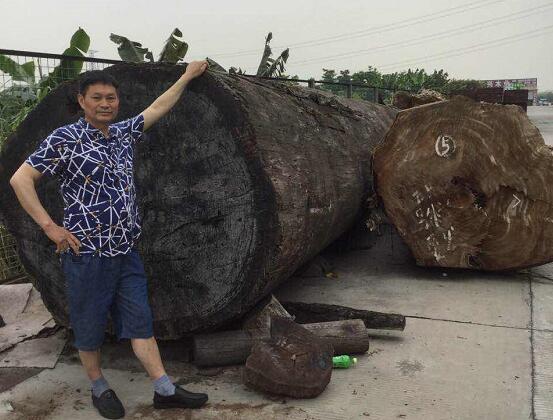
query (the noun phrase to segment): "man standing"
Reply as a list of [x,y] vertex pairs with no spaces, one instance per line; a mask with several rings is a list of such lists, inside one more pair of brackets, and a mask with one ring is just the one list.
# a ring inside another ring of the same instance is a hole
[[[198,408],[208,400],[207,394],[189,392],[171,382],[164,369],[152,328],[152,317],[147,295],[147,283],[142,262],[135,247],[140,231],[133,176],[133,147],[145,131],[175,105],[189,82],[202,74],[208,66],[206,61],[191,62],[180,79],[140,114],[128,120],[112,124],[117,115],[119,106],[117,83],[109,74],[99,70],[85,73],[80,82],[78,101],[85,114],[79,121],[56,129],[21,166],[12,177],[10,182],[22,206],[56,245],[56,252],[60,254],[65,277],[70,320],[81,362],[92,384],[92,402],[103,417],[115,419],[123,417],[125,412],[122,404],[103,376],[100,365],[100,350],[110,312],[118,339],[129,338],[134,351],[154,383],[154,408]],[[44,173],[60,177],[64,206],[63,227],[56,225],[38,199],[34,185]]]

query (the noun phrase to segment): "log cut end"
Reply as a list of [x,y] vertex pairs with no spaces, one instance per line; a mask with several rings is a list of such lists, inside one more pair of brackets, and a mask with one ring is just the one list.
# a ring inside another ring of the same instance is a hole
[[547,263],[553,260],[553,156],[537,129],[519,107],[480,103],[460,96],[449,101],[417,107],[399,113],[384,142],[375,152],[375,169],[378,193],[383,200],[386,212],[412,251],[419,265],[497,270],[515,269]]

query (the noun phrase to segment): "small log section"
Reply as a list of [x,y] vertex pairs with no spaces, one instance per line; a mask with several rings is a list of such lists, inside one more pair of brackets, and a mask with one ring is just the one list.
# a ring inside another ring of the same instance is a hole
[[402,330],[401,331],[405,330],[406,321],[405,316],[398,314],[391,314],[372,311],[362,310],[336,305],[285,301],[280,303],[294,317],[295,321],[301,324],[317,323],[353,319],[361,319],[364,323],[365,327],[369,329]]
[[[354,224],[362,214],[364,201],[372,188],[372,156],[375,146],[382,141],[397,112],[391,108],[363,101],[348,100],[317,90],[286,84],[209,72],[190,83],[182,99],[169,114],[148,131],[135,150],[135,178],[143,230],[139,246],[148,276],[155,335],[160,338],[178,338],[197,331],[212,329],[239,317]],[[76,121],[79,117],[74,107],[78,83],[61,84],[39,104],[6,142],[0,157],[0,220],[15,237],[21,260],[58,324],[68,326],[63,276],[53,245],[21,208],[9,184],[9,178],[41,141],[56,128]],[[120,64],[105,70],[118,80],[120,87],[120,120],[139,114],[182,75],[183,66]],[[63,208],[58,179],[42,179],[38,188],[39,198],[55,221],[61,225]]]
[[195,335],[193,339],[192,358],[195,365],[204,367],[233,365],[245,363],[246,359],[250,355],[253,344],[258,341],[266,340],[270,338],[270,332],[266,330],[251,331],[237,330],[207,334]]
[[543,264],[553,260],[553,156],[538,130],[518,106],[478,103],[464,97],[458,96],[449,101],[416,107],[399,113],[383,144],[375,153],[375,169],[378,194],[382,199],[387,214],[411,250],[419,266],[457,267],[487,270],[510,270]]
[[[270,339],[270,331],[265,329],[248,331],[238,330],[193,336],[193,361],[198,366],[220,366],[238,364],[243,364],[250,354],[252,347],[256,342]],[[367,352],[369,348],[369,336],[362,319],[305,324],[300,325],[318,337],[324,342],[333,346],[335,355],[346,354],[361,354]]]

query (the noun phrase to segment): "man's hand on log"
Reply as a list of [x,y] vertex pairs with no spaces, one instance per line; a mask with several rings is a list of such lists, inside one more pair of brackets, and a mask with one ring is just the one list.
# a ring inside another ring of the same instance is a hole
[[193,61],[187,65],[185,72],[182,77],[186,79],[191,80],[202,75],[208,67],[208,64],[206,60],[202,60],[200,61]]
[[148,129],[156,122],[168,112],[170,111],[179,99],[188,82],[202,75],[208,67],[208,64],[206,60],[194,61],[188,64],[184,74],[166,91],[161,95],[147,108],[142,113],[144,120],[144,130]]
[[56,245],[56,253],[65,252],[70,246],[77,256],[79,253],[80,241],[72,234],[66,229],[55,224],[51,224],[44,227],[44,231],[48,238],[53,241]]

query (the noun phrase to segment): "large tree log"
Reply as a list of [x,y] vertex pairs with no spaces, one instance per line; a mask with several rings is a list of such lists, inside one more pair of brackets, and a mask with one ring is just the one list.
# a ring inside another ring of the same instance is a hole
[[[256,342],[270,339],[269,329],[244,331],[243,330],[227,331],[209,334],[196,335],[193,339],[193,359],[195,364],[199,366],[219,366],[244,363],[249,355],[252,347]],[[305,324],[300,325],[318,337],[324,342],[333,345],[335,355],[346,354],[361,354],[367,352],[369,348],[369,334],[362,320],[358,319]]]
[[452,100],[413,108],[399,113],[383,144],[375,153],[375,167],[378,193],[382,198],[386,212],[410,248],[419,265],[497,270],[515,269],[547,263],[553,260],[553,156],[537,129],[519,107],[481,103],[459,96]]
[[[372,152],[390,126],[396,111],[376,104],[339,98],[317,90],[229,75],[207,74],[191,83],[184,96],[171,113],[153,127],[135,153],[135,176],[143,224],[143,234],[140,246],[149,280],[155,332],[158,337],[175,338],[190,332],[217,326],[241,315],[347,229],[361,213],[364,200],[372,186]],[[2,220],[16,237],[21,259],[57,322],[65,326],[68,322],[62,275],[52,244],[20,207],[8,183],[9,178],[23,161],[53,129],[76,120],[78,115],[65,104],[76,96],[76,83],[65,83],[44,99],[20,126],[16,134],[8,139],[0,157],[0,187]],[[182,66],[123,64],[106,69],[120,82],[121,119],[138,114],[182,74]],[[62,219],[62,205],[57,180],[48,180],[39,186],[39,196],[48,211],[59,224]]]

